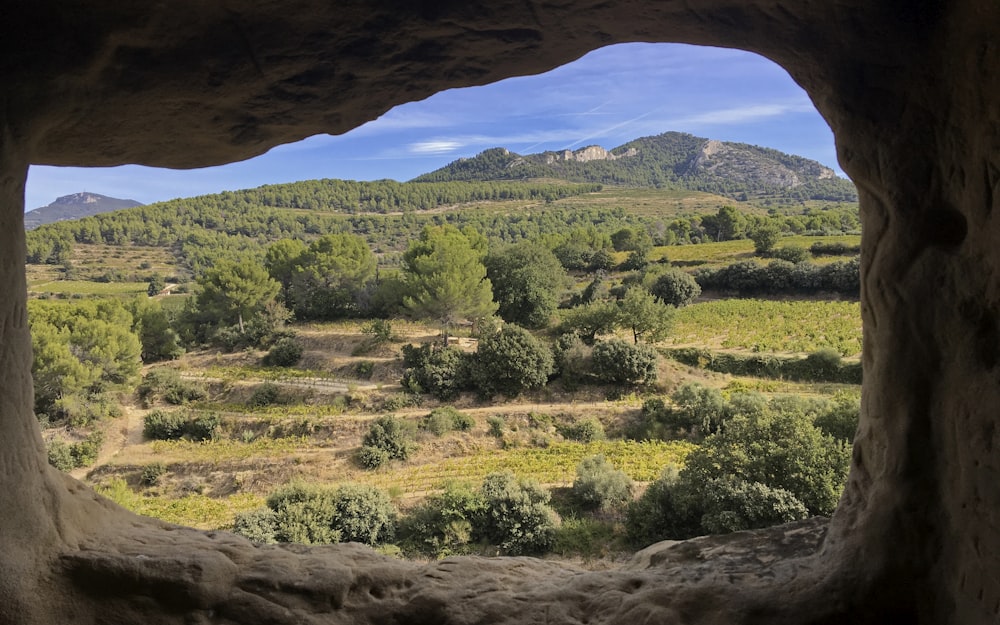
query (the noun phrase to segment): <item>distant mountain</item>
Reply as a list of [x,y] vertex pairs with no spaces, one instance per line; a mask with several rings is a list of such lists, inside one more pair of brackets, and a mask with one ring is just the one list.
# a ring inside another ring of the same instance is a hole
[[503,148],[491,148],[472,158],[459,159],[442,168],[415,178],[414,182],[513,180],[548,178],[624,186],[686,189],[720,194],[739,200],[770,198],[789,200],[857,201],[857,190],[850,181],[837,176],[833,170],[809,159],[758,146],[707,139],[683,133],[668,132],[657,136],[640,138],[608,151],[598,146],[589,146],[579,150],[520,155]]
[[144,205],[142,203],[128,199],[118,199],[94,193],[82,192],[60,197],[47,206],[34,209],[25,214],[25,229],[30,230],[44,224],[81,218],[107,212]]

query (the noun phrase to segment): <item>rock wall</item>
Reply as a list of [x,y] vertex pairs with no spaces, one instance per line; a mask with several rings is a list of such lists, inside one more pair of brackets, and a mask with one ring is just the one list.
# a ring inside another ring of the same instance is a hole
[[[0,28],[0,293],[0,623],[530,623],[534,622],[793,623],[995,623],[1000,617],[1000,462],[996,407],[1000,405],[1000,155],[1000,4],[992,0],[688,0],[430,2],[301,0],[135,3],[104,0],[37,0],[7,6]],[[420,99],[440,90],[548,70],[600,46],[623,41],[674,41],[754,50],[778,62],[804,87],[835,132],[841,165],[860,188],[863,220],[862,311],[865,327],[863,411],[848,488],[832,521],[653,547],[622,570],[594,574],[531,559],[452,559],[424,566],[398,562],[351,545],[318,549],[258,548],[229,535],[199,533],[132,516],[47,467],[31,404],[30,346],[25,317],[23,186],[28,163],[78,165],[143,164],[191,168],[236,160],[318,132],[344,132],[402,102]]]

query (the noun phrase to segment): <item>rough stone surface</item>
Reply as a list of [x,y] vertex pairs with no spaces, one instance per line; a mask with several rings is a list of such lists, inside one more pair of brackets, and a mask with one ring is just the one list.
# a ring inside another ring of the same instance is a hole
[[[1000,4],[993,0],[736,0],[398,1],[242,0],[127,3],[108,0],[37,0],[6,4],[0,28],[0,293],[0,623],[620,623],[996,623],[1000,617],[1000,461],[996,408],[1000,403],[1000,143]],[[734,47],[755,51],[781,64],[807,91],[834,131],[841,165],[859,186],[865,231],[862,246],[862,312],[865,326],[863,411],[848,487],[816,553],[805,547],[822,532],[813,525],[659,546],[620,571],[592,573],[531,559],[452,559],[425,566],[393,561],[352,545],[320,549],[257,548],[230,536],[175,528],[122,511],[48,468],[32,412],[29,338],[25,316],[23,187],[27,164],[201,166],[247,158],[284,142],[322,132],[341,133],[399,104],[450,88],[548,70],[600,46],[623,41],[670,41]]]

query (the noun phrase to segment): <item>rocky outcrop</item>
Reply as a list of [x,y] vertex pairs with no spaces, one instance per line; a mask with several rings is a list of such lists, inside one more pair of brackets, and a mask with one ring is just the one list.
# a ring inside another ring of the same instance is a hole
[[[561,622],[762,623],[995,623],[1000,616],[1000,458],[996,408],[1000,403],[1000,56],[996,38],[1000,7],[994,0],[907,3],[885,0],[818,2],[751,0],[513,2],[413,2],[300,0],[144,3],[72,0],[38,0],[5,6],[0,49],[4,104],[0,112],[0,400],[0,623],[203,623],[404,622],[408,623]],[[721,45],[754,51],[779,63],[804,87],[835,133],[841,166],[859,186],[865,230],[862,247],[862,312],[865,326],[863,411],[848,486],[818,550],[777,548],[795,529],[736,536],[729,552],[711,541],[662,545],[622,570],[595,574],[532,559],[454,559],[419,567],[348,546],[319,549],[258,548],[224,534],[204,534],[129,515],[48,468],[33,412],[24,271],[23,192],[28,163],[63,165],[141,164],[193,168],[247,158],[280,143],[322,132],[340,133],[403,103],[443,90],[549,69],[609,43],[637,40]]]
[[624,157],[635,156],[638,152],[634,147],[620,154],[616,154],[606,150],[600,146],[594,145],[576,151],[568,150],[557,153],[546,153],[545,163],[550,164],[561,161],[568,162],[588,162],[602,160],[616,160]]

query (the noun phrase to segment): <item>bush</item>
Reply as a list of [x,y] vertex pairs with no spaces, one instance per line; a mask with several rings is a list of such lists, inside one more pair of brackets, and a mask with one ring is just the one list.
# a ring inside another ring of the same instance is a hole
[[717,353],[694,348],[677,348],[667,350],[671,358],[691,366],[734,375],[774,378],[782,378],[801,381],[834,382],[849,384],[860,384],[862,379],[862,371],[860,363],[846,363],[842,361],[835,367],[831,364],[834,360],[833,356],[814,357],[811,361],[807,358],[779,358],[772,355],[761,354],[743,355],[727,353]]
[[591,350],[575,332],[560,335],[556,342],[555,348],[553,352],[555,372],[566,382],[573,383],[581,381],[589,374],[591,367]]
[[386,494],[370,486],[347,484],[336,489],[292,484],[272,493],[267,499],[265,508],[237,515],[234,522],[234,531],[256,542],[292,542],[306,544],[323,544],[336,543],[342,540],[360,542],[374,546],[391,540],[395,532],[396,510]]
[[812,417],[796,407],[780,412],[772,407],[762,414],[734,414],[720,432],[711,436],[687,457],[682,475],[694,483],[706,484],[715,479],[737,476],[747,482],[759,482],[773,488],[785,489],[803,503],[811,514],[827,515],[833,512],[845,482],[850,461],[850,450],[846,444],[826,435],[813,425]]
[[485,511],[485,504],[482,495],[460,485],[448,484],[442,494],[429,496],[423,504],[414,509],[401,523],[400,532],[407,546],[421,553],[435,557],[444,557],[465,552],[468,544],[473,540],[474,534],[473,523],[482,518]]
[[747,482],[733,478],[722,478],[700,486],[701,503],[704,508],[701,519],[702,530],[706,533],[720,534],[772,526],[806,518],[810,515],[804,504],[788,491],[780,488],[773,488],[759,482]]
[[640,498],[629,505],[626,512],[625,526],[627,538],[633,545],[644,546],[661,540],[672,539],[680,539],[699,535],[701,531],[700,519],[692,511],[687,490],[680,486],[680,478],[676,469],[669,467],[646,490]]
[[216,436],[221,425],[221,420],[216,414],[202,414],[188,421],[185,425],[185,434],[191,441],[204,441],[213,440]]
[[72,454],[70,445],[59,439],[52,439],[47,445],[47,451],[48,463],[59,470],[64,472],[68,472],[76,468],[75,460]]
[[507,325],[498,334],[480,341],[471,369],[472,379],[479,392],[488,398],[500,394],[513,397],[526,390],[543,387],[554,370],[552,353],[547,347],[526,330],[514,325]]
[[388,463],[391,459],[388,452],[382,449],[373,446],[365,445],[359,450],[358,459],[361,466],[367,469],[376,469]]
[[487,422],[489,434],[497,438],[503,438],[504,430],[506,426],[505,421],[502,417],[494,415],[487,418]]
[[831,348],[823,348],[807,356],[804,363],[805,367],[811,371],[811,376],[815,379],[829,379],[835,376],[841,367],[842,361],[841,355],[835,350]]
[[297,339],[285,337],[278,340],[270,349],[261,361],[264,366],[291,367],[297,364],[301,360],[303,353],[303,346]]
[[[273,534],[275,542],[286,542],[306,544],[327,544],[340,542],[341,533],[333,527],[334,511],[333,492],[328,489],[298,484],[292,484],[272,493],[266,500],[267,507],[274,513],[273,522]],[[261,534],[266,534],[266,528],[261,527]],[[263,522],[262,518],[256,520]]]
[[469,416],[449,406],[434,409],[434,410],[426,416],[421,424],[421,428],[431,432],[437,436],[441,436],[450,431],[455,430],[469,430],[474,424],[474,420]]
[[157,484],[159,480],[167,471],[166,465],[161,462],[154,462],[143,467],[140,477],[140,484],[147,486],[152,486]]
[[582,507],[589,509],[616,510],[622,508],[632,500],[633,482],[623,471],[616,469],[606,461],[603,455],[597,455],[583,459],[577,467],[575,479],[572,486],[572,494]]
[[456,347],[452,346],[436,349],[428,345],[415,348],[407,344],[402,349],[404,364],[408,367],[400,383],[406,388],[414,392],[426,392],[443,402],[453,399],[469,385],[469,367],[467,355]]
[[534,481],[519,480],[510,472],[489,474],[484,479],[481,490],[484,503],[481,528],[486,538],[501,549],[504,553],[512,555],[542,553],[552,545],[558,517],[549,505],[550,494]]
[[587,443],[603,439],[605,435],[604,428],[600,421],[594,418],[586,418],[571,424],[563,426],[559,428],[560,432],[564,438],[571,440]]
[[248,406],[252,408],[262,408],[279,402],[281,398],[281,388],[272,382],[264,382],[255,388],[247,402]]
[[671,269],[656,279],[650,289],[651,293],[663,303],[677,307],[686,306],[701,294],[701,288],[693,276],[679,269]]
[[750,482],[729,476],[703,481],[692,475],[668,470],[656,481],[652,483],[640,499],[630,504],[626,516],[626,530],[629,541],[638,546],[669,539],[684,539],[706,534],[720,534],[749,529],[761,528],[806,518],[809,514],[805,506],[790,492],[758,482]]
[[277,517],[274,511],[267,507],[262,507],[257,509],[236,514],[233,527],[233,533],[240,535],[255,543],[264,544],[272,544],[278,542],[276,536]]
[[155,440],[177,440],[183,437],[185,432],[186,420],[185,416],[179,411],[167,412],[157,410],[147,414],[144,418],[144,427],[143,431],[145,438]]
[[372,361],[365,360],[357,363],[355,367],[355,373],[359,378],[366,379],[370,379],[374,371],[375,363]]
[[149,439],[156,440],[178,440],[185,437],[195,441],[210,440],[214,438],[221,424],[220,418],[214,414],[204,414],[193,418],[181,411],[165,412],[157,410],[147,414],[144,418],[144,436]]
[[83,440],[71,445],[70,450],[74,463],[76,467],[85,467],[94,464],[97,460],[104,441],[104,436],[102,432],[92,432]]
[[333,505],[333,516],[332,525],[340,534],[340,540],[358,542],[373,546],[391,542],[395,535],[397,511],[386,493],[372,486],[349,484],[345,484],[337,489],[332,501]]
[[598,343],[593,349],[592,356],[593,373],[601,380],[608,383],[623,385],[645,384],[654,382],[657,377],[657,355],[655,350],[652,346],[645,344],[632,345],[618,338]]
[[857,430],[860,414],[860,396],[848,393],[840,393],[834,399],[833,405],[829,409],[818,416],[814,422],[815,426],[825,433],[839,440],[852,443]]
[[789,245],[771,251],[770,255],[774,258],[789,262],[793,264],[807,261],[811,256],[810,252],[806,249],[800,246]]
[[[412,438],[411,428],[409,428],[407,423],[391,415],[386,415],[373,422],[363,439],[362,456],[362,464],[369,468],[374,468],[392,459],[406,460],[415,448]],[[365,452],[365,448],[373,448],[385,453],[383,459],[380,454],[369,451]],[[372,467],[372,461],[381,458],[380,462]]]
[[206,395],[204,390],[197,384],[182,380],[178,371],[174,369],[161,368],[150,371],[137,387],[137,393],[141,401],[148,406],[155,402],[157,398],[161,397],[168,403],[175,405],[181,405],[189,402],[204,399]]

